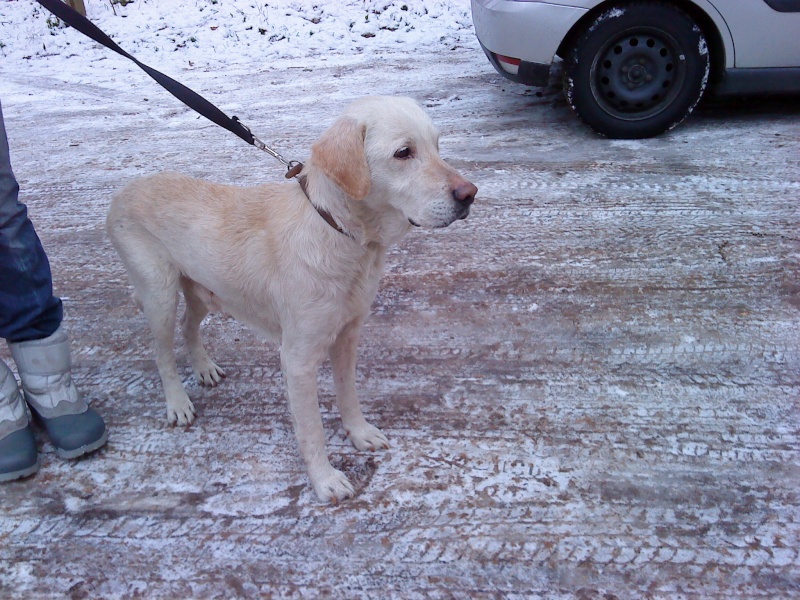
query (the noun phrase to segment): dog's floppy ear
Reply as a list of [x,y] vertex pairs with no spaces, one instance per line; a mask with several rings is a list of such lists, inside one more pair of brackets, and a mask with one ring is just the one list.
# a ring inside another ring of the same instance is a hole
[[370,175],[364,145],[366,126],[350,117],[340,117],[311,147],[313,162],[347,194],[358,201],[366,197],[370,189]]

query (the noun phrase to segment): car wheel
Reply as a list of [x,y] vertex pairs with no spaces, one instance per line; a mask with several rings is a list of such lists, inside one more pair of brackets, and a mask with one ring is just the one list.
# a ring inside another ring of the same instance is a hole
[[616,6],[604,11],[589,23],[575,38],[565,58],[563,84],[567,101],[580,118],[599,133],[614,138],[642,138],[657,135],[677,125],[692,111],[702,96],[708,80],[710,63],[707,43],[699,26],[683,11],[673,6],[657,2],[638,2]]

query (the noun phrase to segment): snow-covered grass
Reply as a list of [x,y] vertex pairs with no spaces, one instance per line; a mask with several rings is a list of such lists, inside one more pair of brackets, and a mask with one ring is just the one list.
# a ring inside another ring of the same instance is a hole
[[[415,53],[433,45],[456,46],[474,38],[468,0],[362,0],[330,1],[289,0],[135,0],[124,4],[116,0],[86,0],[87,16],[125,50],[154,67],[169,70],[185,69],[256,68],[259,64],[284,58],[311,58],[333,54],[346,55],[368,52],[376,53],[407,52],[412,61]],[[25,69],[25,62],[46,62],[61,69],[68,69],[76,56],[88,62],[107,57],[109,51],[59,21],[34,1],[0,2],[0,63],[3,71]]]

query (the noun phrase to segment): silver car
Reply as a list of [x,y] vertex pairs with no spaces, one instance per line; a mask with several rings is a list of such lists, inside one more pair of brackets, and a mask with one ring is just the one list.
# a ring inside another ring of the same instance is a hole
[[563,87],[568,102],[580,118],[601,134],[615,138],[641,138],[657,135],[677,125],[692,111],[708,87],[719,95],[762,93],[800,93],[800,0],[472,0],[472,16],[478,40],[497,71],[511,80],[538,88],[547,85],[552,63],[562,58]]

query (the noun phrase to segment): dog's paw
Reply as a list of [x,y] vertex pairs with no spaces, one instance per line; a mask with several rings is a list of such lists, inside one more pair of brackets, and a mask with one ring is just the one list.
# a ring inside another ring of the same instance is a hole
[[195,415],[195,408],[188,396],[184,393],[182,397],[178,398],[172,398],[167,400],[167,416],[169,424],[188,425],[194,421]]
[[210,387],[216,387],[221,381],[223,379],[227,377],[223,369],[221,368],[208,358],[201,364],[195,365],[193,369],[198,382],[203,386]]
[[342,472],[331,467],[324,475],[312,477],[312,486],[318,498],[323,502],[329,502],[335,505],[348,498],[352,498],[355,493],[354,487]]
[[380,449],[389,449],[390,446],[387,438],[380,429],[365,422],[361,425],[347,429],[347,435],[355,447],[359,450],[365,450],[374,451]]

